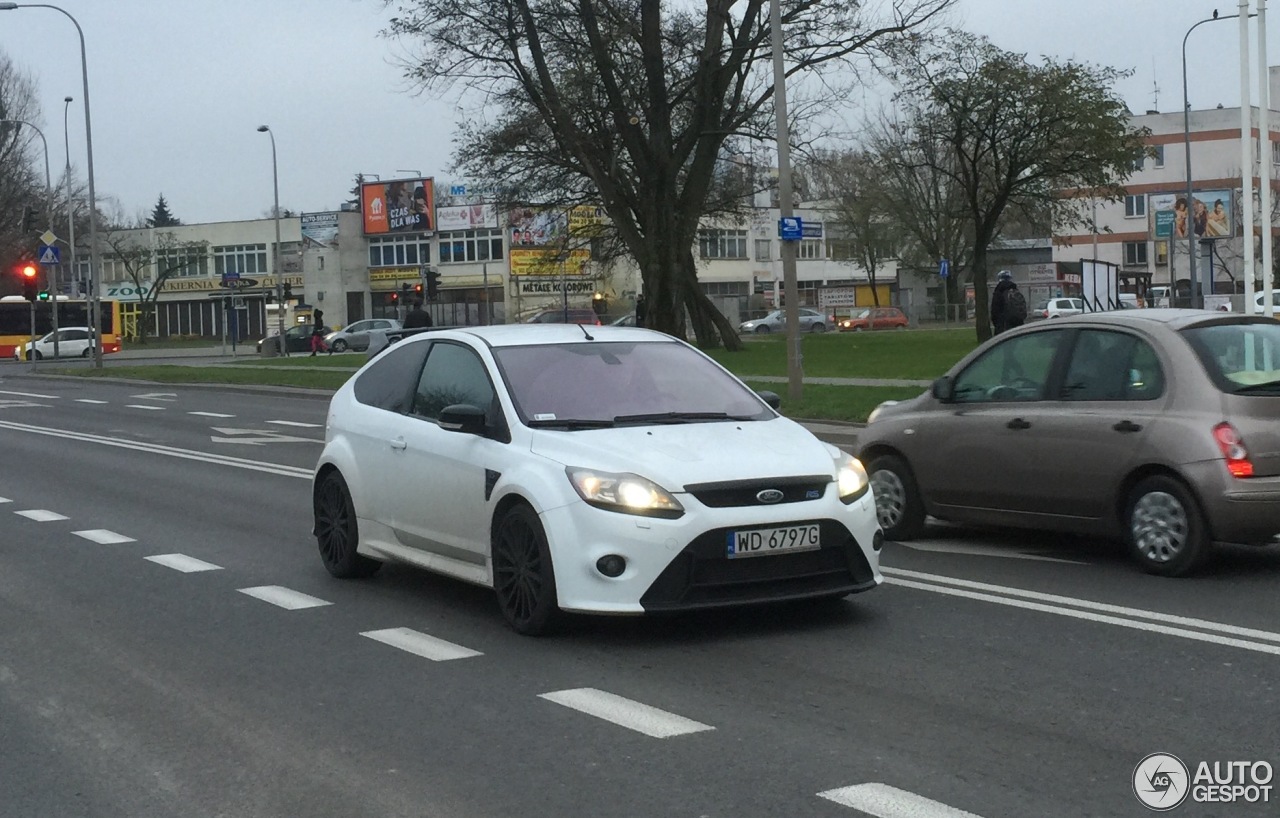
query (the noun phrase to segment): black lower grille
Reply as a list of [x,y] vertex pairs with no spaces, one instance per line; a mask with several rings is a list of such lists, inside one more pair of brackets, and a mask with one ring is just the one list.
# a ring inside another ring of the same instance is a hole
[[874,577],[869,564],[855,540],[844,526],[835,521],[819,520],[822,548],[814,550],[737,559],[727,559],[725,543],[731,529],[718,529],[704,533],[688,545],[650,586],[640,600],[646,611],[664,611],[712,607],[800,598],[865,590],[874,586]]
[[[687,485],[683,488],[707,507],[736,507],[799,502],[821,499],[833,478],[826,475],[811,475],[768,479],[764,480],[731,481]],[[761,492],[775,490],[781,495],[767,503],[758,498]]]

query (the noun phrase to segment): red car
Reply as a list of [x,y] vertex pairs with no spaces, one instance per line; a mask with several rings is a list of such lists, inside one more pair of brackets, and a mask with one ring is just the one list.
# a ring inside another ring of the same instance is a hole
[[840,321],[839,326],[840,331],[859,331],[883,329],[905,329],[909,323],[907,316],[897,307],[876,307],[874,308],[865,308],[856,312],[848,318]]

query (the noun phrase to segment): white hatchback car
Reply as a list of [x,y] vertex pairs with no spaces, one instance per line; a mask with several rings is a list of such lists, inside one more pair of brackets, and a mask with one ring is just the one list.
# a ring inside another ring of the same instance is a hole
[[882,536],[862,463],[775,412],[776,396],[756,393],[697,349],[667,335],[642,329],[561,325],[510,325],[447,329],[405,337],[374,357],[333,396],[326,426],[326,443],[313,476],[314,531],[325,568],[339,578],[371,576],[386,559],[407,563],[494,588],[501,612],[516,632],[537,635],[563,611],[628,614],[708,608],[789,599],[839,597],[873,588],[881,581],[878,559]]
[[[85,327],[64,327],[55,332],[51,332],[35,341],[34,355],[37,360],[55,357],[55,334],[57,337],[57,355],[62,358],[75,357],[88,357],[93,354],[92,337],[90,330]],[[30,360],[32,343],[30,341],[14,347],[14,360]]]

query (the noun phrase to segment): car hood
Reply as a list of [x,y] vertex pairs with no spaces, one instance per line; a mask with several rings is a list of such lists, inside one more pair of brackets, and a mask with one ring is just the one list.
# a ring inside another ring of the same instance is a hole
[[807,429],[784,417],[766,421],[722,422],[634,426],[579,431],[533,430],[531,451],[565,465],[641,475],[672,491],[697,483],[823,474],[835,476],[833,448],[817,439]]

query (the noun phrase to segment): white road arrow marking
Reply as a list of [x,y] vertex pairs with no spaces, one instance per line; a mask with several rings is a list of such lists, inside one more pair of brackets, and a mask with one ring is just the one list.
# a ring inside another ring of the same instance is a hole
[[0,394],[14,395],[24,397],[47,399],[57,399],[61,397],[57,395],[51,395],[35,393],[30,393],[4,390],[0,390]]
[[[215,427],[210,427],[225,437],[211,436],[211,441],[215,442],[248,445],[261,445],[271,443],[321,443],[319,439],[297,437],[274,432],[270,430],[238,429]],[[248,437],[248,435],[255,435],[255,437]]]
[[48,408],[52,405],[38,403],[29,401],[5,400],[0,400],[0,409],[31,407],[43,407]]
[[917,551],[937,553],[992,557],[1023,560],[1085,565],[1090,563],[1019,552],[1002,547],[946,542],[915,542],[894,544]]
[[166,401],[175,401],[177,398],[177,393],[148,393],[146,394],[139,394],[130,396],[139,399],[148,399]]
[[269,424],[307,428],[322,428],[322,424],[307,423],[301,422],[281,420],[270,420],[265,422]]

